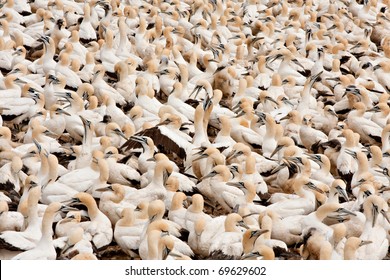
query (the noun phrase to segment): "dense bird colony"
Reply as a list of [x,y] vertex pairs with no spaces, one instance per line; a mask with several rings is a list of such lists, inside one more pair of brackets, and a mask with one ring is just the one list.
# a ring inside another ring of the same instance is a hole
[[6,0],[0,6],[0,259],[385,259],[389,250],[390,146],[390,0],[295,0],[209,0],[111,0]]

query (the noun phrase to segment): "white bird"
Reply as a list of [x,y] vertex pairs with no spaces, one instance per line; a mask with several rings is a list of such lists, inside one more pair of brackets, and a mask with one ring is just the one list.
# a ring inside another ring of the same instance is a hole
[[58,221],[55,228],[55,233],[57,237],[65,237],[70,236],[71,232],[75,229],[79,227],[82,219],[82,215],[81,211],[68,211],[70,212],[66,213],[66,217]]
[[54,134],[59,136],[62,135],[66,127],[66,121],[64,117],[64,115],[70,116],[70,114],[63,109],[57,104],[53,104],[50,108],[50,113],[49,119],[47,119],[41,124]]
[[316,211],[311,213],[302,219],[302,235],[304,235],[314,228],[320,234],[328,241],[332,242],[333,235],[334,231],[333,228],[327,225],[323,222],[326,217],[331,217],[337,220],[341,217],[343,218],[348,215],[352,215],[355,216],[356,214],[344,208],[338,203],[326,203],[320,206]]
[[348,127],[360,135],[361,140],[365,143],[374,144],[381,143],[381,138],[382,128],[374,122],[363,117],[363,116],[366,111],[366,107],[363,102],[359,102],[354,105],[355,110],[350,112],[347,119]]
[[[73,259],[75,255],[76,256],[82,254],[86,254],[90,255],[92,259],[97,259],[95,255],[93,254],[93,250],[92,245],[90,241],[84,239],[84,232],[83,228],[79,227],[76,227],[67,237],[67,238],[63,247],[62,246],[58,247],[61,248],[60,257],[62,259]],[[59,240],[57,239],[53,241],[55,243]]]
[[66,207],[58,202],[52,202],[47,208],[43,217],[42,222],[42,235],[40,239],[35,248],[21,253],[13,258],[13,260],[55,260],[57,255],[53,243],[53,236],[52,238],[53,233],[52,226],[54,218],[58,211],[60,211]]
[[102,248],[110,244],[113,238],[113,230],[110,221],[107,216],[102,213],[99,209],[94,198],[90,194],[84,193],[78,193],[69,202],[69,206],[82,204],[86,206],[88,210],[88,215],[91,221],[81,222],[80,225],[84,230],[92,244],[98,249]]
[[370,244],[373,241],[369,241],[363,240],[358,237],[350,236],[346,241],[344,247],[344,259],[347,260],[356,260],[357,258],[357,252],[360,247]]
[[299,136],[305,148],[311,151],[314,144],[318,144],[320,143],[327,142],[328,138],[326,134],[319,130],[315,129],[311,127],[312,123],[312,116],[310,115],[304,115],[302,120],[302,124],[299,131]]
[[0,200],[0,232],[9,231],[19,231],[23,228],[24,222],[24,217],[21,213],[13,211],[9,211],[8,204],[5,200]]
[[95,150],[92,154],[92,159],[89,166],[82,168],[76,169],[65,174],[58,179],[57,182],[64,184],[76,191],[80,192],[83,191],[92,190],[97,185],[95,185],[98,181],[100,177],[108,177],[109,172],[107,164],[103,158],[104,156],[101,151]]
[[387,215],[388,207],[387,203],[380,197],[376,195],[370,195],[363,204],[364,215],[366,216],[366,220],[363,231],[360,237],[363,240],[371,241],[372,243],[368,244],[364,247],[359,248],[357,251],[357,259],[363,259],[382,260],[386,256],[389,243],[388,239],[386,237],[387,227],[386,223],[389,223],[389,219]]
[[109,167],[109,174],[108,183],[114,183],[126,185],[138,185],[140,180],[140,174],[136,170],[129,166],[125,164],[117,162],[119,157],[119,153],[116,147],[110,147],[106,148],[104,153],[107,163]]
[[169,206],[168,219],[176,223],[182,227],[182,228],[186,228],[185,218],[186,216],[187,209],[183,207],[183,203],[187,198],[187,197],[184,193],[180,192],[175,192],[175,193],[172,198],[171,204]]
[[187,104],[182,100],[182,95],[183,87],[181,83],[176,81],[173,85],[172,90],[169,95],[167,103],[178,110],[178,111],[184,115],[190,120],[194,121],[195,110],[194,108]]
[[96,40],[96,32],[91,22],[91,8],[89,3],[85,3],[83,8],[84,14],[84,16],[79,28],[79,37],[86,42],[93,40]]
[[40,197],[41,192],[39,187],[33,187],[29,192],[27,203],[28,207],[28,212],[27,225],[24,231],[19,232],[11,231],[5,231],[1,233],[0,237],[2,248],[15,251],[25,251],[30,250],[36,247],[38,243],[42,236],[41,225],[41,220],[38,216],[38,201]]
[[116,222],[114,232],[114,238],[117,243],[125,253],[131,257],[137,257],[138,255],[137,251],[139,247],[140,243],[140,237],[143,230],[143,224],[136,225],[135,222],[134,210],[130,208],[126,208],[122,210],[121,216],[123,217]]
[[311,188],[317,192],[324,192],[319,189],[310,182],[309,182],[307,177],[301,177],[294,180],[293,186],[294,192],[299,196],[294,199],[289,199],[280,201],[267,206],[267,208],[279,214],[280,216],[285,217],[296,215],[306,215],[314,211],[315,207],[315,194],[311,191],[305,189],[305,186]]
[[193,232],[194,230],[195,224],[197,220],[202,220],[206,223],[212,220],[212,217],[202,211],[204,211],[204,199],[202,195],[200,194],[194,194],[192,197],[192,203],[188,208],[185,214],[185,227],[189,232]]
[[56,74],[58,75],[59,73],[65,76],[66,78],[66,85],[67,85],[72,88],[77,89],[82,83],[81,79],[80,79],[76,73],[69,68],[70,60],[69,55],[66,53],[62,53],[59,58],[59,61],[54,69]]
[[42,190],[41,201],[46,204],[49,204],[53,202],[63,202],[68,200],[72,198],[72,197],[79,192],[67,184],[65,184],[59,181],[56,181],[58,177],[58,160],[56,156],[52,154],[47,155],[47,160],[49,168],[47,179],[47,183],[42,185]]
[[11,162],[4,164],[0,169],[0,178],[2,178],[0,182],[0,187],[1,185],[3,190],[4,189],[8,191],[12,191],[19,192],[21,187],[21,181],[24,181],[23,176],[24,172],[22,171],[23,165],[22,159],[18,156],[14,156]]
[[254,245],[255,247],[259,244],[263,244],[271,248],[275,248],[279,247],[278,250],[282,249],[286,251],[287,253],[288,249],[286,243],[280,240],[274,239],[271,238],[272,234],[273,222],[272,218],[267,215],[263,215],[265,216],[259,217],[259,224],[261,229],[265,232],[260,235],[255,241]]
[[243,233],[240,227],[248,228],[243,221],[241,216],[235,213],[232,213],[227,216],[224,223],[224,230],[222,233],[215,235],[210,244],[209,253],[211,259],[235,259],[240,258],[243,251],[243,247],[242,243]]
[[164,160],[156,163],[154,175],[153,179],[147,186],[142,189],[132,191],[126,194],[126,200],[134,205],[137,205],[142,202],[150,202],[159,199],[164,200],[166,196],[165,182],[169,175],[173,171],[173,167],[169,162]]
[[231,211],[237,204],[240,198],[244,198],[245,196],[243,191],[232,186],[228,182],[230,178],[231,174],[229,170],[226,165],[216,165],[210,173],[203,177],[202,180],[204,179],[211,178],[210,183],[209,181],[210,187],[211,195],[210,199],[212,199],[219,203],[225,211]]
[[[153,222],[149,224],[147,228],[146,233],[141,242],[139,249],[139,254],[142,259],[147,259],[151,257],[151,253],[156,253],[153,249],[156,244],[158,240],[158,236],[161,236],[161,234],[170,234],[170,226],[168,225],[166,220],[161,220],[161,219]],[[191,248],[184,242],[177,238],[172,235],[169,236],[173,239],[174,246],[176,251],[181,254],[189,256],[193,255]]]
[[129,207],[133,209],[135,206],[123,200],[126,192],[126,187],[119,184],[114,184],[103,188],[95,189],[99,192],[102,192],[99,203],[99,208],[110,220],[113,226],[121,217],[121,213],[123,209]]
[[99,64],[95,66],[94,71],[94,75],[92,81],[92,86],[94,87],[95,93],[96,96],[102,98],[106,94],[112,98],[115,102],[122,105],[125,104],[125,100],[123,96],[116,90],[108,84],[107,83],[103,78],[106,71],[103,65]]

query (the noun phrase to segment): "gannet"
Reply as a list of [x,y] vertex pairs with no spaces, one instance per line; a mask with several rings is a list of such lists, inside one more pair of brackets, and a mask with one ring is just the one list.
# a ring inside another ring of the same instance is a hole
[[52,202],[47,208],[43,217],[42,222],[42,235],[40,239],[35,248],[21,253],[13,258],[15,260],[32,260],[36,259],[47,260],[52,260],[56,259],[57,254],[53,245],[53,241],[52,234],[53,233],[52,226],[54,218],[57,212],[67,207],[58,202]]
[[239,227],[247,227],[243,222],[241,216],[235,213],[232,213],[227,216],[224,223],[224,230],[222,233],[215,235],[211,242],[209,250],[210,258],[213,259],[233,259],[241,257],[243,249],[242,244],[243,233]]
[[121,218],[116,222],[114,232],[114,239],[125,253],[132,257],[137,257],[138,255],[137,251],[139,247],[140,241],[140,237],[143,229],[143,225],[134,225],[135,221],[134,210],[130,208],[124,208],[121,214]]
[[360,237],[363,240],[371,241],[371,243],[357,250],[357,259],[373,259],[380,260],[384,258],[387,253],[388,243],[386,236],[386,229],[388,225],[384,224],[388,222],[388,215],[387,217],[388,206],[386,202],[380,196],[374,195],[370,195],[363,204],[364,215],[366,216],[366,220],[363,231]]
[[110,220],[99,209],[94,198],[90,194],[84,193],[78,193],[68,202],[70,206],[82,204],[86,206],[88,210],[88,214],[90,221],[80,223],[80,225],[88,235],[88,239],[95,245],[97,249],[101,249],[110,244],[112,240],[113,236],[113,231]]

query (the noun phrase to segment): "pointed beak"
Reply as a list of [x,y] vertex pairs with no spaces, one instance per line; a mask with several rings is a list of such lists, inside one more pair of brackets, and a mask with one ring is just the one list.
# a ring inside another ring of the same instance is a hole
[[0,113],[4,111],[5,110],[10,110],[10,108],[6,107],[0,106]]
[[372,206],[372,216],[373,218],[372,223],[372,227],[374,227],[376,223],[379,212],[378,210],[378,206],[374,204]]
[[115,130],[115,133],[123,138],[127,141],[128,139],[125,134],[121,131],[119,130]]
[[166,125],[170,123],[170,121],[169,120],[165,120],[161,122],[156,125],[157,126]]
[[276,101],[270,96],[266,96],[265,99],[268,100],[273,103],[277,105],[278,105],[277,101]]
[[112,186],[107,186],[107,187],[96,189],[96,191],[101,192],[109,191],[113,191]]
[[327,111],[332,115],[336,117],[338,117],[338,116],[335,111],[331,110]]
[[42,133],[45,134],[47,136],[55,138],[57,138],[60,136],[54,133],[49,130],[46,130]]
[[239,156],[241,154],[235,150],[233,150],[227,155],[226,160],[226,161],[230,161],[230,160],[235,158]]
[[303,164],[301,157],[297,156],[298,157],[289,157],[287,160],[288,164],[290,161],[297,164]]
[[257,230],[253,233],[252,231],[252,235],[251,238],[253,237],[257,238],[263,234],[269,232],[269,230],[267,229],[263,229],[261,230]]
[[66,212],[73,211],[78,211],[79,209],[72,207],[68,205],[62,205],[59,211],[66,213]]
[[246,228],[244,229],[249,229],[248,225],[246,225],[244,221],[239,221],[238,224],[240,226]]
[[271,158],[283,148],[283,145],[277,145],[277,146],[271,154],[270,157]]
[[[68,206],[70,207],[78,205],[82,205],[81,201],[77,198],[73,198],[69,200],[63,202],[63,204]],[[75,209],[78,210],[80,209]]]
[[355,160],[357,157],[356,152],[346,149],[345,148],[345,152],[349,155],[353,157]]
[[322,75],[323,71],[320,72],[315,75],[311,77],[312,83],[313,83],[318,80],[321,75]]
[[39,154],[42,150],[42,146],[38,143],[36,139],[33,139],[33,141],[38,150]]
[[355,216],[357,215],[353,212],[347,209],[343,208],[340,208],[336,211],[341,215],[350,215]]
[[238,188],[242,187],[242,186],[241,182],[227,182],[226,184],[230,186],[237,187]]
[[380,112],[380,110],[378,106],[375,106],[370,109],[366,110],[368,112]]
[[196,99],[199,93],[203,88],[203,86],[196,86],[194,90],[190,95],[190,98],[194,92],[195,90],[196,92],[194,99]]
[[54,92],[54,96],[58,97],[63,98],[69,101],[69,99],[67,98],[65,93],[59,92]]
[[69,116],[71,116],[71,114],[70,114],[64,110],[60,108],[58,108],[57,111],[59,114],[63,114]]
[[266,64],[267,66],[270,62],[271,63],[280,58],[284,56],[281,54],[277,54],[273,56],[271,56],[266,58]]
[[340,196],[343,197],[348,203],[349,199],[348,196],[345,190],[339,186],[337,186],[336,189]]
[[243,260],[251,258],[256,258],[262,256],[258,253],[260,252],[251,252],[247,254],[246,254],[241,257],[241,260]]
[[234,112],[238,114],[236,116],[237,118],[245,115],[246,113],[242,110],[239,112]]
[[382,214],[389,224],[390,224],[390,219],[387,212],[383,210],[381,210],[381,214]]
[[361,46],[361,44],[359,43],[357,44],[350,49],[353,50]]
[[201,155],[193,160],[193,162],[198,161],[204,158],[207,158],[209,156],[206,154],[202,153]]
[[372,241],[368,240],[362,240],[360,244],[359,243],[359,247],[373,243]]
[[201,181],[208,178],[211,178],[217,175],[216,174],[213,170],[212,172],[211,172],[205,176],[204,175],[201,179]]
[[240,102],[239,102],[233,106],[231,110],[234,112],[236,111],[236,108],[237,110],[240,106]]
[[292,62],[293,62],[297,65],[303,69],[305,69],[303,65],[296,59],[293,59]]
[[312,183],[313,182],[308,182],[306,185],[307,187],[313,190],[322,194],[324,194],[324,191],[319,188]]
[[134,135],[130,137],[130,139],[139,143],[145,143],[145,142],[144,138],[139,137],[139,136]]

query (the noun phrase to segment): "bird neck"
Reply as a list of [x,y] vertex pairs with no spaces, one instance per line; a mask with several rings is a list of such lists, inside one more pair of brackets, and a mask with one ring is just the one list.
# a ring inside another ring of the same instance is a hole
[[333,247],[328,241],[324,241],[321,245],[320,250],[320,254],[319,259],[322,260],[330,260],[332,259]]
[[129,226],[127,227],[133,226],[135,218],[134,215],[134,213],[130,213],[132,214],[126,215],[120,220],[120,225],[123,226]]
[[49,169],[49,165],[47,157],[44,155],[42,155],[40,156],[41,160],[41,164],[40,169],[38,173],[38,177],[42,178],[48,174],[50,170]]
[[369,167],[367,158],[363,157],[361,157],[360,159],[359,157],[358,166],[358,172],[360,173],[364,172],[368,172],[369,171]]
[[154,231],[149,232],[147,239],[148,245],[148,259],[151,260],[156,260],[158,259],[159,245],[160,236],[161,232],[156,230],[152,230]]
[[53,181],[53,182],[57,179],[58,175],[58,161],[55,161],[51,160],[49,170],[49,178],[48,176],[49,181]]
[[119,203],[124,199],[125,195],[125,193],[121,190],[115,192],[114,193],[111,197],[110,200],[114,203]]
[[246,202],[249,203],[253,203],[254,198],[255,200],[256,192],[247,190],[245,197]]
[[204,206],[204,201],[202,200],[193,200],[193,202],[191,206],[190,207],[191,212],[198,213],[199,213],[203,212]]
[[161,186],[165,188],[164,185],[164,177],[165,167],[160,163],[156,163],[155,169],[154,176],[152,180],[152,181],[154,184],[155,185]]
[[268,232],[262,234],[261,237],[265,240],[270,240],[271,238],[272,228],[273,224],[272,223],[272,219],[268,216],[264,216],[261,222],[261,229],[264,230],[268,230]]
[[40,242],[40,243],[43,242],[47,243],[48,242],[52,242],[53,239],[52,238],[53,231],[52,226],[55,214],[56,214],[56,212],[46,211],[44,214],[42,222],[42,236]]
[[94,199],[90,200],[92,201],[88,201],[88,202],[84,204],[86,205],[88,210],[88,214],[91,219],[92,220],[96,218],[99,212],[99,210]]
[[347,242],[346,243],[344,247],[344,260],[356,260],[356,252],[359,247],[357,246],[353,246]]
[[100,175],[99,176],[99,181],[102,183],[107,183],[109,175],[109,169],[107,161],[103,159],[100,159],[98,163]]
[[183,209],[183,201],[182,197],[176,196],[174,196],[171,203],[170,211],[173,211]]
[[244,234],[243,241],[242,240],[243,249],[243,253],[246,254],[250,253],[253,249],[256,239],[257,238],[248,238],[250,237],[246,234]]

